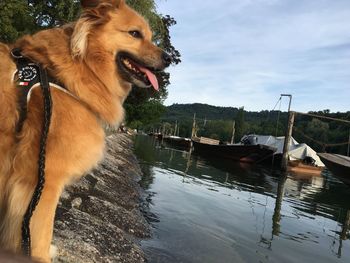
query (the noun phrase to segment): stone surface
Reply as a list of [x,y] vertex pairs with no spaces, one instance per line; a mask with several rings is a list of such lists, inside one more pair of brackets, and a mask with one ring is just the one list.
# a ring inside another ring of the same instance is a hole
[[122,134],[108,136],[105,158],[98,168],[72,185],[66,188],[61,197],[56,213],[53,242],[58,248],[58,254],[53,262],[69,262],[73,263],[84,262],[145,262],[144,254],[137,243],[143,238],[149,237],[150,233],[149,226],[142,213],[142,191],[138,183],[141,177],[141,172],[137,160],[132,151],[132,142],[128,135]]

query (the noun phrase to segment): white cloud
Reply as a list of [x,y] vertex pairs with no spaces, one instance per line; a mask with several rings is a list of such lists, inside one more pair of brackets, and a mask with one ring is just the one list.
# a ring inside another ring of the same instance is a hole
[[298,1],[288,0],[226,0],[208,1],[194,0],[188,1],[168,0],[157,3],[161,13],[172,15],[179,23],[171,29],[173,44],[181,51],[183,63],[170,69],[172,82],[166,104],[201,102],[215,105],[232,106],[245,106],[249,110],[269,109],[273,107],[280,93],[288,92],[294,95],[293,109],[301,111],[328,109],[335,111],[349,111],[350,87],[350,0],[302,0]]

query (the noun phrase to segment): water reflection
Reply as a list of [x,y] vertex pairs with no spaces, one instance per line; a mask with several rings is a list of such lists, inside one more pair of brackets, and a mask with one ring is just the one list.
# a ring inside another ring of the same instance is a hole
[[154,238],[142,243],[150,262],[308,262],[317,260],[319,262],[348,262],[350,258],[349,226],[350,222],[350,188],[326,173],[321,176],[312,176],[289,174],[284,175],[280,172],[263,166],[249,166],[222,160],[208,160],[186,152],[165,147],[149,137],[140,136],[135,138],[135,151],[141,161],[144,176],[142,182],[144,187],[152,193],[150,209],[157,217]]

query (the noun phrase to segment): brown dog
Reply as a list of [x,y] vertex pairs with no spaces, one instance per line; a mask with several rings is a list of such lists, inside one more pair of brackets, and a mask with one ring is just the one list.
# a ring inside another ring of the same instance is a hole
[[52,235],[55,210],[63,187],[73,179],[79,177],[96,166],[103,156],[104,150],[104,125],[119,125],[124,115],[122,105],[131,88],[131,84],[143,87],[153,86],[158,90],[158,83],[152,71],[164,69],[170,62],[170,57],[151,42],[152,34],[146,21],[125,4],[123,0],[82,0],[83,11],[81,16],[75,23],[58,28],[42,31],[32,36],[25,36],[10,47],[0,43],[0,212],[0,247],[19,253],[21,246],[21,226],[24,214],[31,199],[37,180],[39,145],[43,120],[43,106],[41,89],[36,87],[32,91],[27,106],[27,116],[19,135],[15,131],[19,116],[17,99],[19,90],[16,81],[16,66],[10,54],[12,47],[20,48],[23,55],[44,66],[50,75],[65,86],[68,93],[51,86],[53,106],[52,118],[46,148],[46,180],[42,195],[30,223],[32,247],[32,256],[46,262],[50,262],[49,251]]

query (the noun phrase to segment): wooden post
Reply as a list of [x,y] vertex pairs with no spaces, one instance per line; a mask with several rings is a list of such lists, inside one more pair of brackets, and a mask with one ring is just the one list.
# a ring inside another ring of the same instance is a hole
[[196,113],[194,114],[193,123],[191,135],[191,138],[195,137],[196,133],[195,135],[196,131],[195,130],[196,128]]
[[176,136],[177,130],[177,120],[176,120],[174,132],[173,136]]
[[288,176],[284,175],[283,176],[279,178],[278,186],[277,191],[277,196],[276,198],[274,211],[272,219],[272,235],[277,236],[279,236],[280,232],[280,228],[281,212],[282,205],[285,189],[285,185],[287,177]]
[[285,137],[284,143],[282,160],[281,165],[282,170],[285,171],[287,170],[288,162],[288,157],[289,145],[291,140],[293,127],[294,123],[295,116],[295,112],[291,111],[290,110],[289,115],[288,124]]
[[231,140],[231,144],[235,143],[234,142],[235,130],[235,121],[233,121],[232,135]]

